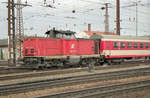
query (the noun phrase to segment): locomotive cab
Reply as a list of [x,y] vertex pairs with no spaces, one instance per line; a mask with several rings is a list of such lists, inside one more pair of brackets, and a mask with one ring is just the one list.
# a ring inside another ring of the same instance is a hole
[[48,38],[58,38],[71,39],[75,39],[75,32],[70,31],[68,30],[69,31],[57,30],[53,29],[48,31],[44,34],[46,34]]

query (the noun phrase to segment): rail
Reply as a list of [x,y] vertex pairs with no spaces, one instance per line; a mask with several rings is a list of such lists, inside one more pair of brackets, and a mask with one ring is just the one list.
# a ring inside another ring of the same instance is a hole
[[117,94],[119,94],[123,92],[137,91],[137,90],[146,88],[150,88],[150,80],[141,80],[143,81],[139,81],[126,83],[115,84],[111,85],[103,86],[88,88],[80,90],[72,91],[68,92],[64,92],[50,95],[47,95],[35,97],[32,98],[98,98],[96,97],[101,98],[114,95]]
[[150,71],[149,71],[150,69],[148,68],[145,68],[141,69],[131,70],[121,71],[113,72],[97,74],[86,75],[73,77],[60,78],[52,79],[42,80],[38,81],[26,82],[19,83],[6,85],[1,85],[0,88],[0,95],[6,95],[19,93],[32,91],[35,90],[39,90],[47,88],[61,87],[73,85],[88,83],[93,82],[99,81],[110,80],[112,79],[113,80],[125,78],[134,77],[142,76],[146,75],[150,75]]

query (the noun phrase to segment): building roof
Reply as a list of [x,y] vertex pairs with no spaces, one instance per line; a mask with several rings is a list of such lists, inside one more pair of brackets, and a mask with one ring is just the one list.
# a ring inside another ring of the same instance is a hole
[[83,31],[90,36],[92,36],[94,34],[98,34],[111,35],[117,35],[113,32],[106,32],[94,31]]
[[0,47],[4,46],[8,46],[8,39],[0,39]]

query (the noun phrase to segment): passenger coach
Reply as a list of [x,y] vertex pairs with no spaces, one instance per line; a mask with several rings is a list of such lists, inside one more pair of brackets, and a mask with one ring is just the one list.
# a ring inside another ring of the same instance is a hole
[[126,36],[110,35],[103,35],[95,34],[90,38],[100,40],[101,42],[100,46],[101,48],[101,52],[100,54],[106,58],[104,59],[120,58],[126,59],[137,58],[143,57],[146,58],[150,58],[150,38],[146,37],[140,37]]

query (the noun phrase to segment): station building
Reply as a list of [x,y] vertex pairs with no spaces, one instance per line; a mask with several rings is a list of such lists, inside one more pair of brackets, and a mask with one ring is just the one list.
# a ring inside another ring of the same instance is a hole
[[8,59],[8,39],[1,39],[0,42],[0,61],[7,61]]
[[94,31],[90,31],[86,30],[88,31],[84,31],[77,34],[76,35],[77,38],[90,38],[93,34],[97,34],[108,35],[116,35],[116,33],[112,32],[108,32]]
[[[0,61],[8,61],[8,39],[0,39]],[[16,52],[16,56],[18,59],[19,55],[19,50],[17,48]],[[19,44],[20,43],[16,44],[19,45]],[[17,45],[17,47],[18,47],[18,46]]]

